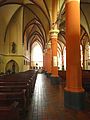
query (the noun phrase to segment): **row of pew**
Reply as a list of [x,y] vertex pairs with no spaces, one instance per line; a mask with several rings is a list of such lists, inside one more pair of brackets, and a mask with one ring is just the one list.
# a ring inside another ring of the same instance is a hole
[[28,111],[28,107],[30,103],[33,93],[35,85],[35,83],[37,75],[37,71],[33,70],[29,70],[29,71],[22,72],[15,74],[6,75],[0,76],[0,120],[21,120],[21,114],[23,115]]
[[[90,92],[90,70],[82,70],[82,84],[86,92]],[[58,74],[63,82],[67,81],[66,80],[66,71],[59,70],[58,73]]]

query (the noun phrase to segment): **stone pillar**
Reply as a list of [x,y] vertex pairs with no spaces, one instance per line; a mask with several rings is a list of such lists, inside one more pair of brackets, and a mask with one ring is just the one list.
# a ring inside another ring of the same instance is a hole
[[81,60],[80,53],[80,0],[66,0],[66,63],[67,67],[66,72],[66,85],[64,93],[64,103],[65,107],[67,107],[79,110],[79,109],[83,109],[84,107],[84,89],[82,87],[82,78],[81,63],[80,58]]

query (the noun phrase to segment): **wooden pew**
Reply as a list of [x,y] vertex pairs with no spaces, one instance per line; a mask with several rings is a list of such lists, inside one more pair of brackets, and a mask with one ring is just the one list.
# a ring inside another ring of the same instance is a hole
[[[32,97],[32,94],[34,90],[36,79],[37,74],[32,75],[32,77],[30,77],[23,79],[25,78],[21,76],[24,76],[20,74],[20,78],[19,75],[17,78],[17,75],[12,77],[9,76],[4,78],[5,79],[1,79],[0,77],[0,81],[3,82],[3,81],[6,82],[27,82],[25,83],[29,84],[30,88],[29,86],[29,90]],[[25,74],[25,73],[24,72],[24,74]],[[6,80],[6,78],[7,78],[7,79]]]
[[[85,90],[85,91],[90,92],[90,70],[82,70],[82,84]],[[65,82],[66,80],[66,71],[58,71],[58,75],[63,79],[61,80]]]
[[21,83],[21,81],[28,82],[28,80],[30,85],[31,83],[31,87],[32,91],[31,89],[32,93],[34,90],[34,88],[36,80],[37,75],[37,71],[33,70],[28,70],[30,71],[22,72],[15,74],[8,75],[0,76],[0,81],[3,81],[1,82],[6,81],[18,81],[16,82],[20,81]]
[[0,92],[0,103],[4,104],[5,103],[11,103],[15,101],[16,101],[20,104],[18,106],[21,111],[26,110],[26,103],[25,90],[21,90],[23,91],[19,91],[5,92]]
[[[27,96],[29,96],[30,98],[31,94],[31,81],[26,82],[22,81],[17,81],[19,82],[15,81],[11,81],[13,80],[9,81],[0,81],[0,86],[6,86],[10,86],[10,89],[12,86],[13,90],[15,87],[15,91],[17,89],[26,89]],[[9,87],[7,87],[7,88],[8,88]],[[12,90],[12,89],[11,88],[11,90]]]
[[[7,107],[11,105],[12,102],[17,101],[18,101],[19,105],[18,104],[19,109],[26,111],[27,109],[28,103],[29,105],[29,100],[34,89],[36,79],[37,75],[37,72],[35,71],[25,71],[27,72],[23,72],[16,74],[8,75],[0,76],[0,103],[4,105],[3,109],[4,108],[7,108],[8,110],[8,112],[10,111],[11,110]],[[10,114],[8,113],[9,115],[10,119],[8,120],[15,120],[10,117]],[[1,114],[5,114],[6,113],[5,111]],[[7,102],[7,106],[6,104]],[[2,107],[1,105],[0,107]],[[5,120],[7,120],[6,118]],[[18,119],[14,119],[16,120]]]
[[8,103],[7,102],[3,104],[0,102],[0,120],[20,120],[20,117],[18,109],[17,105],[18,107],[18,102],[14,102],[10,103],[12,102]]
[[6,75],[0,76],[0,80],[2,80],[3,79],[4,80],[6,79],[11,80],[9,79],[13,80],[17,79],[17,80],[21,79],[22,81],[28,79],[35,77],[34,78],[37,76],[37,71],[33,70],[29,70],[29,71],[22,72],[14,74]]
[[[24,97],[25,101],[25,106],[27,107],[29,105],[30,101],[29,88],[29,86],[27,85],[7,85],[1,86],[0,84],[0,93],[3,92],[18,92],[16,93],[20,92],[25,91],[24,93],[25,95],[25,99]],[[18,97],[17,95],[16,97]]]
[[83,70],[82,73],[82,80],[84,89],[88,92],[90,92],[90,70]]

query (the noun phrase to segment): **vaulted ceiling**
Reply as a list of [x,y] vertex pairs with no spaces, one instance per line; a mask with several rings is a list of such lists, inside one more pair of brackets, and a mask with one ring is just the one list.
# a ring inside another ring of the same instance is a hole
[[[0,30],[1,28],[0,35],[2,40],[5,40],[5,36],[7,33],[7,29],[9,25],[12,20],[13,17],[21,10],[22,10],[23,18],[23,35],[26,34],[27,39],[27,46],[28,48],[28,44],[32,45],[34,41],[37,41],[41,43],[44,50],[45,44],[49,38],[49,31],[51,27],[52,22],[51,19],[51,12],[53,8],[52,5],[52,1],[55,1],[53,0],[0,0]],[[86,35],[85,36],[89,37],[88,38],[89,40],[90,36],[90,4],[90,0],[82,0],[80,1],[81,17],[81,30],[82,28],[84,32],[81,33]],[[60,30],[59,36],[62,43],[65,44],[65,1],[63,0],[59,0],[59,11],[58,16],[56,21]],[[81,38],[83,36],[82,34]],[[87,33],[84,33],[85,32]]]

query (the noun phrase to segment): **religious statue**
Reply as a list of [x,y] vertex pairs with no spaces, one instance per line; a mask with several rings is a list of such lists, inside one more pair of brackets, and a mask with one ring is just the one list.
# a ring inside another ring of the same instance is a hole
[[12,53],[16,53],[16,45],[13,41],[12,46]]

